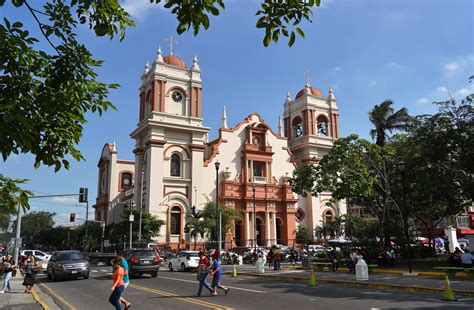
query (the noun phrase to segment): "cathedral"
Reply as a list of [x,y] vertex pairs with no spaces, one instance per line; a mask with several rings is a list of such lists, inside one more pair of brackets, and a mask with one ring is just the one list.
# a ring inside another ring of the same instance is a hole
[[303,225],[311,231],[318,225],[346,212],[345,202],[330,203],[331,193],[324,193],[317,197],[298,197],[292,190],[288,182],[295,168],[301,165],[318,162],[320,158],[328,152],[339,135],[338,110],[334,93],[330,87],[327,96],[308,82],[293,99],[289,93],[282,104],[283,115],[276,130],[272,129],[258,112],[254,112],[233,127],[227,124],[226,110],[224,106],[217,140],[208,141],[210,128],[203,125],[202,104],[202,89],[201,70],[195,56],[191,66],[171,52],[165,56],[159,48],[152,65],[147,64],[142,75],[137,107],[138,113],[138,122],[130,137],[135,140],[134,161],[118,160],[115,142],[104,144],[98,164],[99,173],[97,197],[95,206],[95,220],[110,223],[121,221],[123,210],[134,205],[165,221],[155,243],[172,248],[184,248],[191,238],[185,227],[194,206],[197,213],[211,201],[242,211],[242,217],[225,236],[226,248],[251,246],[254,241],[254,226],[256,239],[259,246],[270,246],[274,244],[294,245],[297,225]]

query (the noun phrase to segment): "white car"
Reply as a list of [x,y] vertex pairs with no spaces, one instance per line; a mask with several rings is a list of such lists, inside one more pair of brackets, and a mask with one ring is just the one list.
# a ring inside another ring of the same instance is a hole
[[51,255],[39,250],[24,250],[20,252],[20,255],[27,257],[31,255],[35,256],[35,257],[39,258],[43,261],[44,261],[48,262],[51,257]]
[[321,245],[308,245],[308,252],[310,253],[314,252],[318,254],[319,253],[325,253],[328,249],[325,247]]
[[200,260],[198,251],[180,251],[177,256],[169,260],[168,267],[170,271],[177,270],[185,271],[190,269],[194,269],[198,267],[199,261]]

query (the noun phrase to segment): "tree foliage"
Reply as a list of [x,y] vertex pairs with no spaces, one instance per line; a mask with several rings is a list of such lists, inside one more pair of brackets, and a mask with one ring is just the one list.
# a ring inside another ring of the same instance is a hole
[[[238,210],[228,207],[224,205],[219,205],[219,209],[222,215],[222,235],[223,241],[227,232],[231,231],[234,226],[235,221],[242,220],[242,212]],[[208,202],[204,208],[202,212],[203,226],[206,230],[208,236],[210,235],[211,231],[219,225],[219,219],[216,215],[216,204],[212,202]]]
[[21,235],[24,241],[22,242],[28,247],[32,247],[38,242],[37,238],[40,233],[47,230],[50,230],[55,224],[53,218],[56,214],[55,212],[40,211],[37,212],[31,212],[26,214],[22,216],[21,231]]
[[373,109],[369,113],[369,119],[374,126],[370,133],[372,138],[376,140],[376,144],[383,148],[388,137],[388,132],[392,132],[394,130],[403,130],[407,128],[412,118],[410,117],[406,108],[402,108],[395,112],[392,107],[393,103],[391,100],[384,100],[380,105],[375,105]]
[[303,244],[307,244],[313,241],[313,233],[308,229],[302,225],[298,225],[296,229],[296,243]]
[[27,179],[14,179],[6,177],[0,174],[0,207],[1,213],[6,214],[10,214],[16,212],[17,206],[19,203],[24,212],[29,208],[28,198],[34,194],[30,191],[22,189],[19,185],[27,182]]
[[[56,172],[62,167],[69,168],[69,162],[64,156],[68,155],[77,160],[83,160],[82,155],[76,147],[83,133],[83,126],[86,122],[86,112],[100,113],[114,106],[107,99],[109,90],[117,87],[117,84],[108,84],[98,81],[95,70],[102,65],[102,61],[94,59],[91,52],[77,40],[76,30],[79,24],[86,24],[99,36],[107,36],[112,38],[117,34],[123,39],[126,27],[133,24],[128,15],[119,4],[117,0],[96,1],[80,0],[64,1],[56,0],[48,1],[40,8],[26,0],[11,0],[14,6],[27,10],[36,22],[36,26],[41,30],[42,42],[30,34],[30,29],[19,21],[5,18],[0,26],[0,72],[0,148],[4,161],[12,154],[29,153],[35,156],[35,168],[43,164],[55,167]],[[1,0],[0,6],[5,5],[5,0]],[[46,43],[49,48],[40,48]]]
[[[256,23],[256,27],[265,31],[265,35],[263,41],[264,46],[269,46],[271,42],[278,42],[280,35],[288,38],[288,45],[292,46],[296,39],[296,35],[305,38],[304,32],[300,26],[300,22],[305,21],[312,22],[314,8],[320,5],[321,0],[293,1],[262,0],[259,10],[255,14],[258,18]],[[200,0],[194,1],[172,0],[150,0],[151,3],[164,3],[164,7],[171,10],[172,14],[176,15],[179,24],[176,30],[178,35],[193,28],[194,35],[197,35],[202,27],[207,30],[210,25],[210,17],[219,15],[221,11],[225,9],[225,4],[223,0]]]

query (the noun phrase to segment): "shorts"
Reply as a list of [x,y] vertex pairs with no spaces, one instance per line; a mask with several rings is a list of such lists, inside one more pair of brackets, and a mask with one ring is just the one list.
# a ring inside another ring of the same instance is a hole
[[124,285],[124,290],[123,290],[124,292],[127,288],[130,282],[124,282],[123,287]]
[[213,288],[222,286],[221,285],[221,280],[217,278],[213,278],[212,280],[211,287]]

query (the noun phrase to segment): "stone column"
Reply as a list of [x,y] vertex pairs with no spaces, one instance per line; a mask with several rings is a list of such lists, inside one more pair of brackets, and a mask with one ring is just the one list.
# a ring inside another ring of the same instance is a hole
[[248,248],[249,245],[250,233],[250,213],[249,211],[245,211],[245,227],[246,231],[245,240],[245,244]]
[[270,227],[270,214],[267,210],[265,213],[265,226],[266,230],[265,231],[266,245],[267,247],[271,246]]
[[272,215],[273,232],[273,234],[272,243],[273,241],[276,245],[277,243],[277,232],[276,228],[277,230],[276,223],[276,212],[273,212]]

